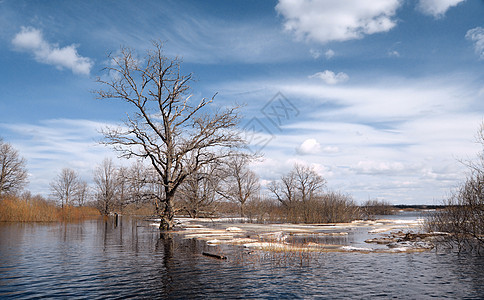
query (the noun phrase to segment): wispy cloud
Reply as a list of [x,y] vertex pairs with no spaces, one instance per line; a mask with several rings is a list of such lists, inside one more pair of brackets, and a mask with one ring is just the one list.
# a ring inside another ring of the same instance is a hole
[[27,167],[31,176],[29,189],[34,193],[40,193],[48,197],[49,191],[49,183],[62,168],[66,167],[74,169],[79,172],[82,178],[87,181],[91,181],[93,166],[105,157],[115,157],[114,153],[109,149],[97,143],[102,138],[97,131],[108,124],[89,120],[69,119],[54,119],[41,121],[37,124],[21,123],[0,124],[0,128],[3,133],[8,135],[8,139],[18,150],[21,156],[25,157],[27,161]]
[[381,32],[386,32],[392,29],[396,24],[394,17],[401,4],[400,0],[381,0],[363,1],[357,0],[335,1],[316,1],[304,0],[298,1],[284,0],[280,0],[276,7],[277,12],[285,18],[284,26],[286,30],[295,34],[297,38],[311,40],[322,43],[326,43],[332,41],[342,41],[362,38],[363,36]]
[[435,18],[442,18],[445,14],[449,8],[456,6],[460,3],[464,2],[466,0],[419,0],[418,4],[417,5],[417,10],[427,15],[433,16]]
[[480,59],[484,59],[484,28],[480,27],[476,27],[468,31],[467,32],[465,37],[474,43],[475,52],[479,55]]
[[45,40],[40,30],[32,27],[22,27],[20,32],[16,34],[12,41],[13,46],[19,51],[29,52],[33,54],[36,61],[46,64],[52,65],[60,69],[68,68],[75,74],[80,74],[89,75],[91,69],[94,63],[90,58],[80,56],[77,51],[77,45],[71,45],[63,47],[59,47],[59,45],[51,43]]
[[[253,167],[265,181],[275,179],[289,170],[295,161],[318,166],[332,188],[340,189],[352,194],[356,199],[363,200],[369,197],[380,197],[396,203],[437,203],[447,192],[450,187],[464,177],[465,168],[457,159],[472,158],[480,147],[474,143],[474,135],[483,117],[473,107],[480,103],[479,86],[471,84],[473,75],[454,75],[418,78],[398,78],[386,76],[368,79],[363,82],[358,78],[344,86],[326,85],[306,79],[298,81],[288,78],[278,78],[264,81],[234,82],[226,83],[226,89],[230,91],[266,86],[265,93],[280,91],[301,110],[300,116],[282,126],[263,152],[271,154]],[[260,99],[270,99],[270,95],[259,94],[252,100],[260,105]],[[225,88],[220,86],[223,95]]]

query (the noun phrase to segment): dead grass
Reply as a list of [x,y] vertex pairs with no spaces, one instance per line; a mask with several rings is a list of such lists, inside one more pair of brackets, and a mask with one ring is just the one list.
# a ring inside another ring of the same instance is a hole
[[98,210],[92,207],[80,207],[66,206],[62,208],[57,207],[55,204],[38,197],[22,199],[14,196],[8,196],[0,200],[0,222],[43,222],[66,221],[76,221],[99,216],[100,214]]

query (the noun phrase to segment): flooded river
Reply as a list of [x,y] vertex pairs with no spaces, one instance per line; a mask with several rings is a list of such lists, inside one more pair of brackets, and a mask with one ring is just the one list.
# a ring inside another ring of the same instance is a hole
[[[157,229],[145,221],[121,218],[117,225],[114,220],[91,220],[80,223],[63,224],[15,223],[0,223],[0,299],[52,298],[57,297],[68,299],[185,298],[262,299],[315,299],[358,299],[389,298],[408,299],[451,298],[484,299],[484,258],[432,250],[423,252],[401,253],[318,252],[304,253],[276,253],[249,250],[243,246],[225,245],[223,249],[226,261],[204,256],[202,252],[216,252],[222,249],[208,245],[206,241],[184,237],[178,234],[161,235]],[[349,243],[363,240],[357,235],[369,233],[361,231],[349,232],[347,237],[335,237],[337,243]]]

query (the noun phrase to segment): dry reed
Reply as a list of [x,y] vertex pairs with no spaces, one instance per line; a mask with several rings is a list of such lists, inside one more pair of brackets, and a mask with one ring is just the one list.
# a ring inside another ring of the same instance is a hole
[[62,208],[57,207],[55,204],[38,197],[22,199],[14,196],[6,196],[0,200],[0,222],[43,222],[66,221],[75,221],[95,217],[100,215],[97,209],[90,207],[81,207],[65,206]]

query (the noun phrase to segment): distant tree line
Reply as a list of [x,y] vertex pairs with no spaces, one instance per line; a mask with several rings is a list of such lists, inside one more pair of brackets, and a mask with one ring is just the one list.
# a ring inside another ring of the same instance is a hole
[[[311,167],[297,164],[287,173],[269,183],[266,193],[262,194],[259,177],[250,169],[250,163],[256,157],[242,154],[220,158],[204,165],[195,172],[191,172],[179,186],[173,198],[173,214],[200,217],[212,216],[224,214],[233,216],[238,215],[257,222],[286,222],[309,223],[347,222],[360,217],[365,208],[357,206],[350,196],[342,193],[328,190],[326,186],[326,180]],[[151,164],[147,164],[138,158],[130,165],[117,165],[110,159],[105,159],[93,168],[91,178],[82,178],[76,170],[64,167],[50,182],[51,198],[61,207],[95,207],[104,215],[115,213],[149,215],[159,213],[156,209],[160,199],[165,197],[166,189],[158,173]],[[17,151],[7,144],[2,142],[2,155],[8,157],[3,164],[3,170],[14,167],[16,172],[5,172],[1,174],[17,174],[9,177],[2,175],[2,194],[14,195],[20,192],[27,182],[27,172],[24,159],[19,156]],[[21,198],[45,201],[39,196],[31,196],[25,192]]]

